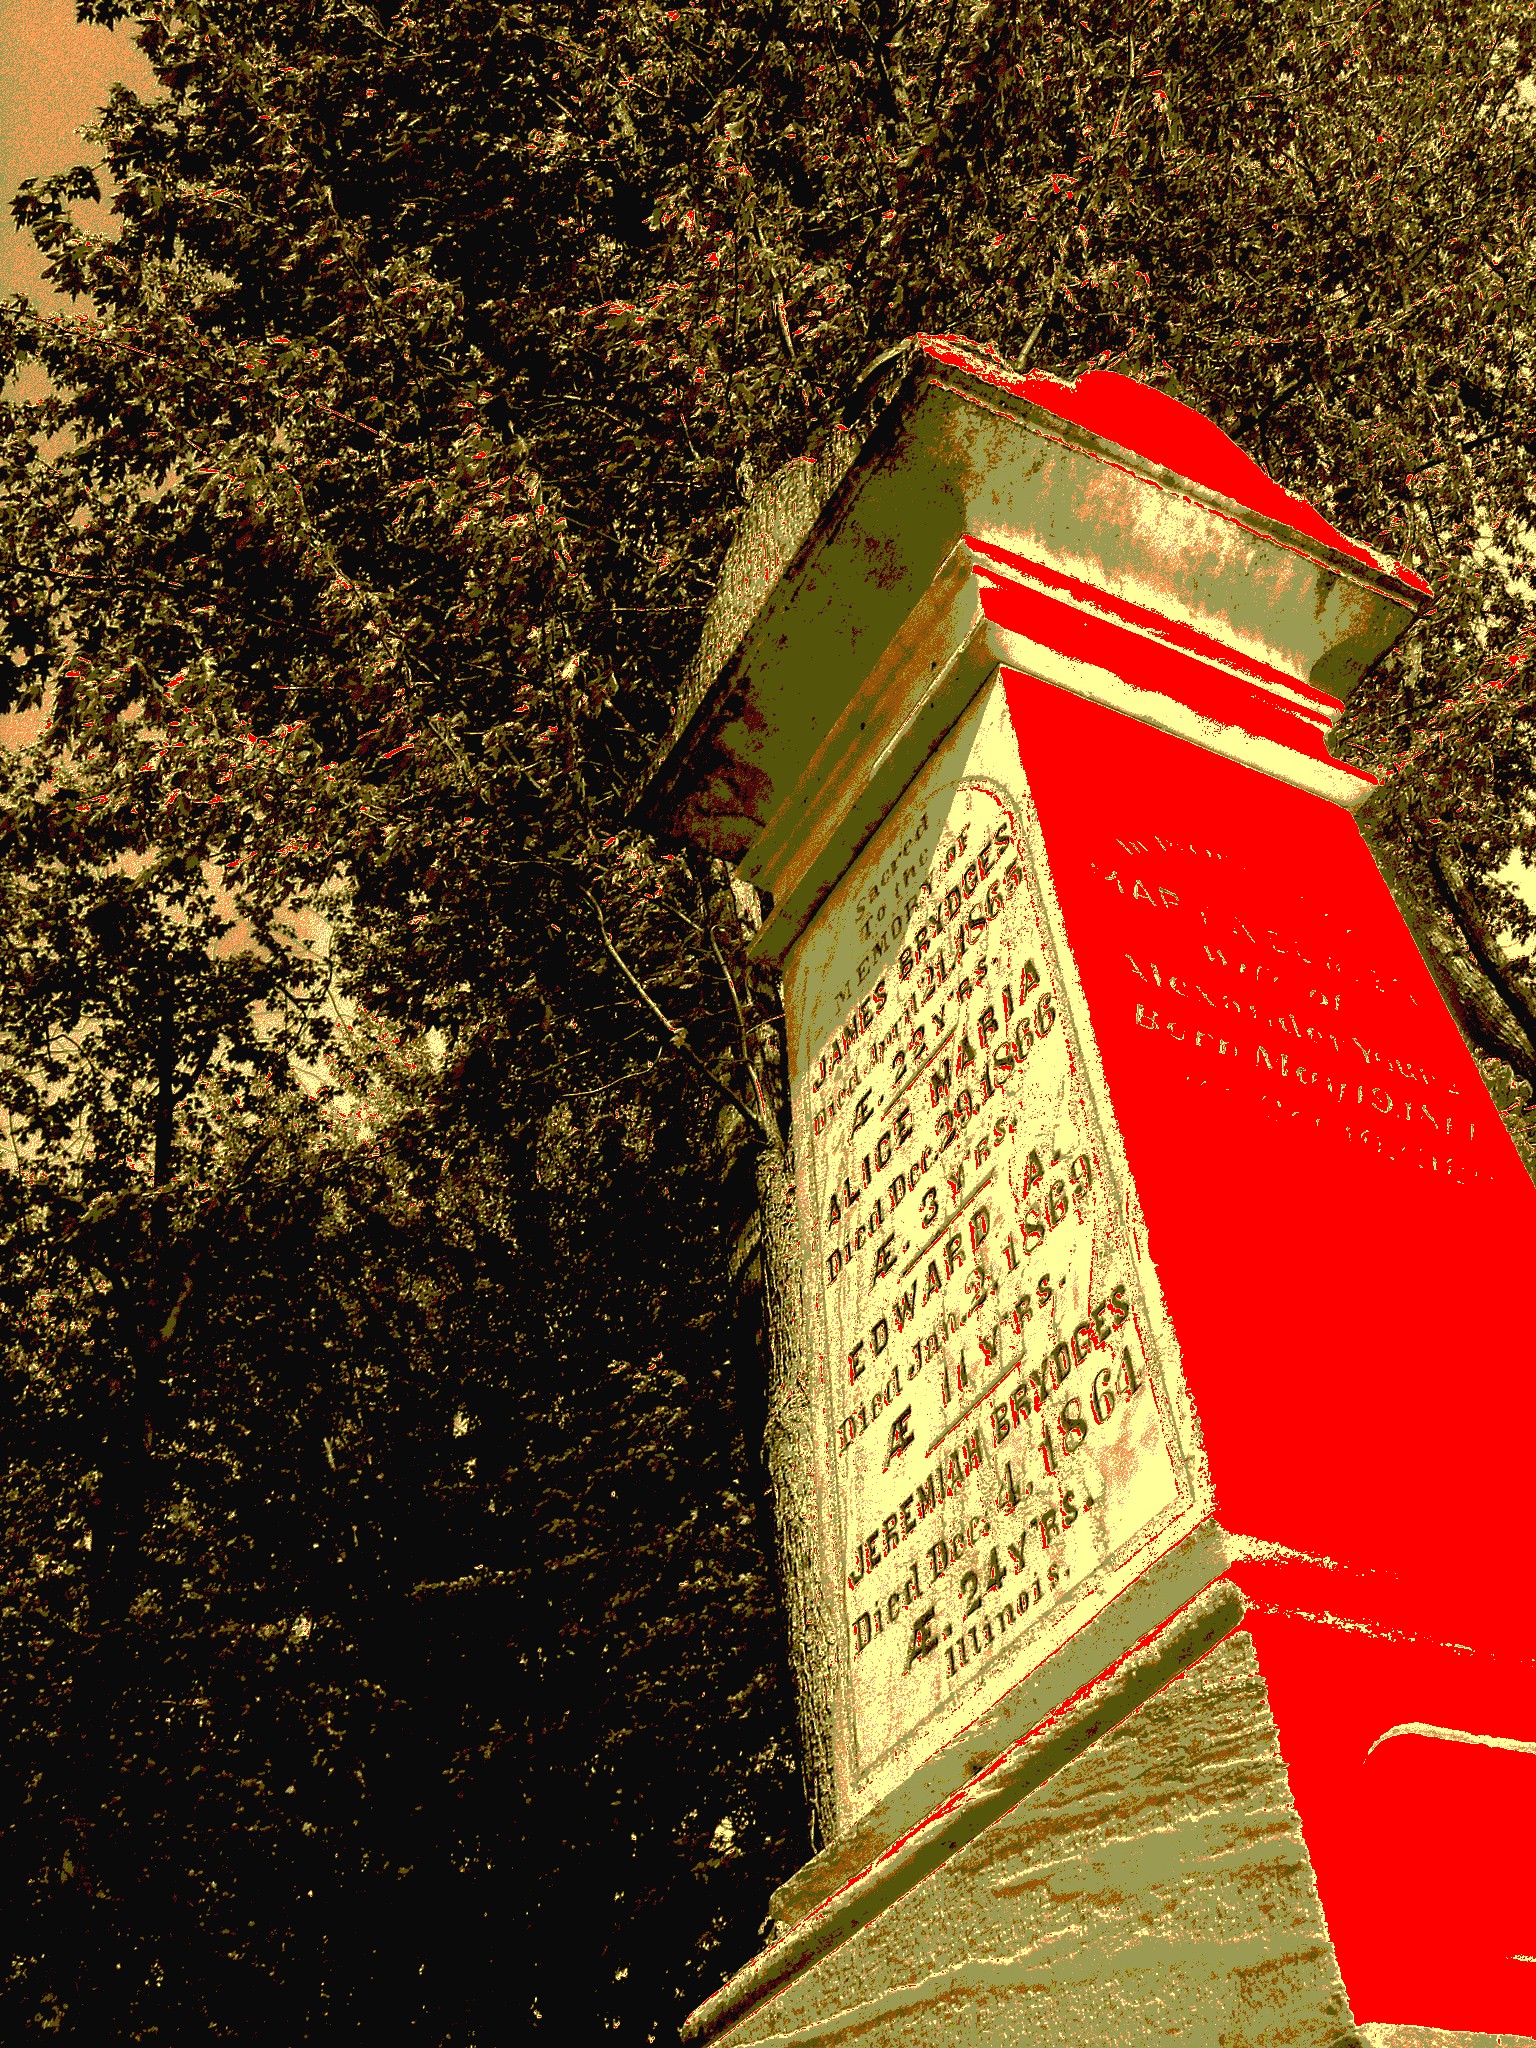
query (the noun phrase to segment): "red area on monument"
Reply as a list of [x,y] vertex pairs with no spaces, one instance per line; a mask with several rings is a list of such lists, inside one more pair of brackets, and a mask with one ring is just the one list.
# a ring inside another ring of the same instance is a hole
[[[1236,1566],[1328,1923],[1357,2014],[1488,2031],[1528,2025],[1536,1988],[1510,1932],[1511,1899],[1529,1888],[1527,1843],[1536,1820],[1536,1755],[1437,1737],[1383,1735],[1409,1722],[1536,1742],[1536,1677],[1521,1570],[1530,1521],[1516,1388],[1530,1347],[1520,1300],[1536,1233],[1536,1191],[1348,810],[1029,676],[1008,676],[1009,703],[1059,899],[1205,1443],[1221,1526],[1271,1552]],[[1468,1787],[1484,1787],[1505,1820],[1478,1822],[1479,1856],[1468,1858]],[[1446,1875],[1453,1871],[1456,1942],[1446,1941]]]

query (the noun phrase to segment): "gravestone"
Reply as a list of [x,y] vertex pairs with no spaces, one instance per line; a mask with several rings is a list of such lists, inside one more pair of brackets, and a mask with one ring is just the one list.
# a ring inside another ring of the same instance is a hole
[[1535,1193],[1355,819],[1374,782],[1327,747],[1343,699],[1431,600],[1422,579],[1340,534],[1193,411],[1122,376],[1016,377],[954,339],[921,339],[871,427],[786,475],[748,520],[645,808],[658,831],[729,860],[769,905],[754,946],[784,977],[800,1340],[785,1401],[803,1708],[822,1750],[828,1845],[774,1897],[775,1938],[687,2023],[685,2038],[728,2043],[1179,2039],[1228,2043],[1536,2034],[1536,1932],[1528,1846],[1536,1816],[1536,1675],[1525,1568]]

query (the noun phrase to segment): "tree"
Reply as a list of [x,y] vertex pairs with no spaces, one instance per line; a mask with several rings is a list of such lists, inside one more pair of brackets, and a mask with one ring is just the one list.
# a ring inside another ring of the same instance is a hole
[[[1432,620],[1360,690],[1339,739],[1385,778],[1377,832],[1518,1127],[1536,1070],[1529,909],[1504,876],[1531,844],[1532,602],[1516,571],[1531,511],[1533,26],[1512,0],[1481,0],[1450,29],[1422,1],[1204,8],[757,0],[732,10],[171,0],[152,14],[81,0],[85,18],[133,21],[164,92],[115,95],[96,136],[120,192],[116,236],[93,241],[70,218],[90,171],[26,186],[15,204],[77,316],[5,308],[0,362],[41,361],[52,396],[7,408],[0,503],[12,704],[47,707],[46,737],[7,767],[0,1069],[16,1147],[0,1181],[10,1422],[7,1518],[8,1733],[20,1804],[9,1873],[10,2025],[100,2036],[350,2037],[386,2003],[396,2032],[465,2043],[535,2026],[655,2039],[749,1947],[768,1887],[806,1853],[764,1499],[762,1364],[734,1321],[733,1250],[757,1172],[784,1171],[773,988],[749,971],[729,877],[656,847],[629,822],[737,517],[759,479],[868,414],[908,333],[961,331],[1019,367],[1114,365],[1186,396],[1340,525],[1410,560],[1436,588]],[[333,936],[321,958],[290,934],[322,899]],[[226,884],[256,949],[227,948]]]

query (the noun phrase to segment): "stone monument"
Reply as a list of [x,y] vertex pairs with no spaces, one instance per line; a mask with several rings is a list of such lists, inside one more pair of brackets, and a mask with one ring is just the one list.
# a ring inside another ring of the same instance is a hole
[[754,946],[783,976],[793,1131],[793,1227],[801,1337],[780,1401],[802,1706],[819,1752],[828,1845],[774,1897],[774,1938],[683,2030],[712,2042],[1337,2042],[1536,2032],[1536,1654],[1526,1576],[1536,1194],[1356,822],[1373,780],[1330,754],[1327,734],[1350,690],[1432,600],[1422,579],[1338,532],[1185,405],[1115,374],[1017,377],[957,339],[920,337],[896,359],[885,404],[822,460],[787,472],[747,523],[645,810],[658,832],[729,860],[768,906]]

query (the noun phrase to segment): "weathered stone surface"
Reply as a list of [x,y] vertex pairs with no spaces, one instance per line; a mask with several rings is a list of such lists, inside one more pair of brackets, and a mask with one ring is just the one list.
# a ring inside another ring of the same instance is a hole
[[1241,1631],[1112,1730],[878,1917],[715,2039],[725,2048],[788,2043],[934,2044],[1118,2044],[1149,2039],[1236,2048],[1348,2042],[1355,2037],[1312,1882],[1252,1647]]
[[[739,863],[749,879],[771,889],[755,843],[796,787],[862,678],[892,640],[960,537],[1020,548],[1055,571],[1222,640],[1243,662],[1257,661],[1340,699],[1405,625],[1421,594],[1409,580],[1294,501],[1278,506],[1273,485],[1218,434],[1227,456],[1268,491],[1244,486],[1246,503],[1181,474],[1128,445],[1123,422],[1107,438],[1075,418],[1090,396],[1047,377],[1016,379],[947,339],[927,337],[914,354],[895,400],[866,425],[834,439],[816,462],[780,473],[742,523],[675,727],[645,800],[646,817],[659,828]],[[1166,455],[1216,431],[1183,408],[1151,436]],[[1097,373],[1096,404],[1117,420],[1129,392],[1144,409],[1157,398],[1108,373]]]
[[[817,1438],[818,1518],[829,1546],[826,1603],[839,1612],[834,1723],[841,1827],[867,1813],[973,1725],[1189,1535],[1210,1513],[1202,1461],[1134,1187],[1123,1160],[1069,951],[1056,926],[1003,685],[983,691],[841,881],[792,956],[784,988],[796,1145],[798,1218]],[[1129,1649],[1150,1624],[1139,1611],[1107,1661]],[[1152,1626],[1189,1595],[1179,1584]]]

